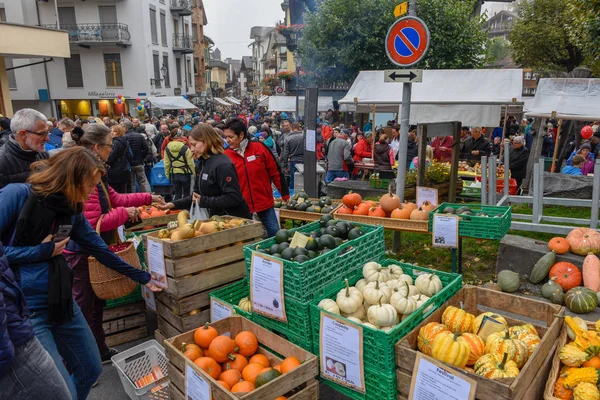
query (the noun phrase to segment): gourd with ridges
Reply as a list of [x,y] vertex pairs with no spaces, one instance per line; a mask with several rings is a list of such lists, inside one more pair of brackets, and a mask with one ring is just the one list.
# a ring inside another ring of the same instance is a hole
[[443,333],[451,333],[445,325],[435,322],[431,322],[421,327],[418,334],[417,341],[417,346],[419,351],[431,357],[432,347],[433,343],[438,334]]
[[[573,317],[572,319],[582,330],[586,331],[588,330],[587,323],[582,319],[578,317]],[[568,324],[565,324],[567,332],[568,337],[572,340],[576,340],[576,335]]]
[[486,340],[486,353],[499,354],[508,353],[508,358],[516,363],[518,368],[522,368],[525,364],[528,358],[528,354],[529,354],[527,346],[524,342],[517,340],[511,338],[508,330],[504,331],[493,333],[488,336]]
[[515,334],[511,334],[511,338],[519,340],[526,344],[528,351],[528,356],[531,357],[531,356],[539,344],[540,342],[540,337],[531,333],[523,331],[520,331]]
[[469,346],[470,352],[469,357],[467,363],[468,366],[473,366],[478,359],[485,354],[485,342],[480,337],[475,334],[466,332],[461,335],[457,338],[458,341],[466,344]]
[[462,342],[456,341],[460,333],[456,332],[454,334],[450,333],[441,333],[437,335],[433,343],[432,352],[432,357],[438,360],[461,368],[465,367],[469,359],[470,349],[468,345]]
[[531,271],[529,275],[529,282],[536,284],[542,282],[547,276],[551,268],[554,264],[556,259],[556,254],[554,251],[550,251],[539,259]]
[[569,370],[569,372],[566,377],[564,381],[564,385],[569,388],[575,389],[581,382],[587,382],[596,385],[598,382],[600,371],[593,367],[581,367],[583,368]]
[[583,382],[577,385],[573,391],[573,400],[600,400],[600,392],[596,385],[587,382]]
[[441,323],[448,327],[450,331],[455,332],[457,331],[461,334],[465,332],[471,332],[473,324],[475,318],[472,314],[468,313],[463,309],[452,306],[448,306],[442,315]]
[[567,236],[567,240],[570,246],[571,252],[583,256],[587,255],[590,252],[596,254],[600,253],[600,233],[593,229],[587,228],[574,228]]
[[565,387],[564,385],[564,381],[565,377],[559,377],[556,382],[554,386],[554,390],[553,394],[555,398],[556,397],[561,400],[571,400],[573,395],[573,393],[571,389]]
[[510,293],[514,292],[518,290],[520,286],[520,277],[519,273],[513,271],[507,270],[502,270],[498,275],[498,283],[502,289],[502,291]]
[[587,353],[579,348],[574,342],[567,344],[560,349],[559,354],[559,358],[562,363],[570,367],[578,367],[582,365],[589,357]]
[[518,377],[519,369],[514,361],[508,359],[508,353],[501,354],[486,354],[478,359],[474,366],[474,370],[475,374],[491,379],[512,378]]
[[535,327],[531,324],[523,324],[521,325],[516,325],[509,328],[509,333],[512,335],[519,331],[526,331],[539,337],[539,335]]
[[590,289],[596,293],[600,290],[600,260],[597,256],[590,252],[585,258],[583,264],[582,271],[583,279],[583,283],[585,287]]
[[571,289],[565,294],[565,305],[573,312],[580,314],[584,314],[588,313],[592,311],[598,307],[598,298],[595,292],[588,288],[579,286]]
[[594,331],[585,330],[579,327],[576,322],[573,318],[569,316],[565,316],[565,322],[570,328],[572,330],[576,337],[573,343],[581,349],[588,352],[594,352],[596,356],[600,349],[600,337],[598,332]]

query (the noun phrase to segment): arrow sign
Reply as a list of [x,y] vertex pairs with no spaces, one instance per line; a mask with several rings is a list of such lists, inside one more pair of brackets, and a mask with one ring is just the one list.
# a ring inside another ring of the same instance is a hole
[[384,70],[384,82],[409,83],[422,82],[422,69],[412,69],[408,70]]

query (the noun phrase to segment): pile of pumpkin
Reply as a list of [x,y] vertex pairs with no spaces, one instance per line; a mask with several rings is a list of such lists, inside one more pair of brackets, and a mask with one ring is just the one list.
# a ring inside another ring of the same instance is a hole
[[345,280],[346,286],[337,293],[335,300],[329,299],[324,299],[319,302],[318,307],[335,314],[340,315],[353,322],[374,329],[389,332],[404,319],[414,312],[428,300],[442,289],[442,283],[438,276],[434,274],[423,273],[416,278],[413,285],[413,278],[404,272],[399,265],[391,265],[385,268],[376,262],[368,262],[363,267],[363,278],[351,287],[348,280]]
[[207,221],[194,221],[193,223],[189,223],[190,215],[186,209],[178,213],[177,220],[177,226],[172,228],[166,228],[158,231],[158,238],[161,239],[174,241],[187,239],[206,234],[237,227],[247,224],[247,221],[235,218],[226,220],[219,216],[213,216]]
[[349,214],[385,218],[428,221],[429,217],[429,213],[437,207],[428,201],[423,202],[420,208],[415,204],[411,202],[401,203],[400,198],[390,191],[379,198],[379,206],[376,202],[368,200],[364,202],[360,194],[350,192],[342,198],[343,205],[335,212],[340,215]]
[[[182,343],[182,351],[185,356],[214,379],[225,389],[233,393],[248,393],[293,370],[302,364],[296,357],[288,357],[274,366],[264,354],[258,353],[259,347],[259,342],[255,334],[249,331],[240,331],[233,340],[228,336],[218,334],[217,330],[207,323],[202,327],[198,328],[194,333],[194,344]],[[281,396],[274,400],[284,400],[286,396]]]
[[[485,312],[476,317],[460,308],[452,306],[448,306],[442,315],[441,322],[430,322],[419,329],[417,344],[419,351],[438,360],[467,370],[476,374],[490,379],[513,378],[517,376],[540,342],[540,338],[534,325],[528,324],[509,327],[505,318],[498,314],[491,312]],[[481,328],[485,318],[493,320],[494,325],[501,329],[485,336],[483,331],[490,332]]]
[[600,368],[600,320],[595,323],[595,331],[589,330],[586,322],[577,317],[566,316],[565,321],[568,336],[571,341],[563,346],[559,351],[559,357],[562,364],[557,380],[554,385],[554,397],[564,400],[600,400],[600,392],[597,387]]

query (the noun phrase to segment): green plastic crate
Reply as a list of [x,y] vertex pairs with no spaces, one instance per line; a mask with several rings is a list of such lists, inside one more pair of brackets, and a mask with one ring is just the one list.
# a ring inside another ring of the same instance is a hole
[[107,300],[105,305],[105,309],[113,308],[116,307],[137,302],[142,300],[141,285],[137,285],[135,290],[130,294],[126,296],[117,299],[111,300]]
[[463,189],[460,195],[461,197],[465,197],[480,198],[481,196],[481,187],[474,187],[468,186],[467,182],[463,180]]
[[268,329],[287,336],[301,336],[312,340],[312,331],[310,311],[310,302],[301,303],[289,298],[285,297],[285,308],[287,319],[287,323],[258,314],[254,313],[253,322],[254,322]]
[[366,391],[365,395],[348,387],[338,384],[328,379],[320,377],[320,380],[328,386],[340,393],[354,400],[397,400],[397,387],[395,371],[391,377],[380,371],[374,371],[366,367],[364,371],[365,387]]
[[[466,206],[470,208],[474,214],[481,212],[487,213],[491,217],[478,216],[474,215],[468,216],[462,215],[459,224],[459,235],[465,237],[499,240],[503,238],[510,230],[512,217],[511,207],[507,206],[490,206],[478,204],[464,204],[442,203],[433,212],[429,214],[429,230],[433,232],[433,215],[449,207],[456,209]],[[493,217],[496,215],[503,215],[500,217]]]
[[249,297],[249,279],[243,279],[209,293],[210,298],[214,298],[232,307],[236,313],[249,320],[254,321],[254,314],[241,309],[237,306],[240,300],[245,297]]
[[[374,370],[391,375],[396,367],[394,346],[402,338],[461,289],[462,285],[462,275],[444,272],[411,265],[388,259],[379,259],[380,265],[387,266],[394,264],[400,266],[404,272],[415,279],[419,273],[434,273],[441,279],[443,286],[442,290],[428,300],[416,311],[411,314],[388,333],[367,327],[363,327],[363,345],[364,365]],[[325,295],[312,301],[310,310],[313,330],[313,346],[315,354],[319,354],[320,340],[320,317],[321,309],[317,306],[321,300],[327,298],[334,299],[339,291],[345,287],[345,282],[341,278]],[[354,285],[362,276],[362,270],[359,275],[353,273],[347,276],[350,285]],[[434,306],[426,312],[430,305]]]
[[143,231],[139,231],[129,234],[125,236],[127,240],[132,240],[135,236],[139,242],[137,249],[136,247],[136,252],[140,260],[140,262],[145,263],[146,261],[145,247],[143,242],[142,235],[148,233],[154,232],[164,228],[165,227],[156,228]]
[[392,181],[392,179],[371,178],[369,180],[370,187],[373,188],[388,189],[389,186]]
[[[295,262],[282,259],[284,268],[284,292],[287,302],[289,298],[305,304],[315,298],[315,294],[320,290],[356,268],[361,268],[368,261],[379,258],[385,252],[384,231],[383,226],[378,226],[353,223],[361,228],[364,234],[359,238],[345,242],[335,249],[301,264]],[[275,238],[271,238],[244,247],[247,275],[250,276],[251,270],[251,258],[254,250],[268,248],[275,243]],[[314,222],[291,230],[289,232],[299,232],[307,234],[321,228],[318,220]]]
[[[282,337],[293,344],[298,346],[309,352],[313,353],[313,345],[312,336],[308,335],[308,336],[295,335],[290,333],[282,333],[275,329],[262,326],[265,328]],[[255,321],[254,322],[260,325],[261,324]]]

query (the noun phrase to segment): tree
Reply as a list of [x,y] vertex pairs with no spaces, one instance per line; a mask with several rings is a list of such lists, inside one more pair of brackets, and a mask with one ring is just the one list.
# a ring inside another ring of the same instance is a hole
[[[393,10],[398,0],[323,0],[317,4],[316,10],[305,14],[305,27],[299,45],[304,70],[314,73],[319,80],[329,82],[345,82],[353,80],[360,70],[376,70],[395,68],[386,55],[384,44],[388,29],[394,21]],[[483,66],[488,38],[482,27],[483,21],[480,17],[472,18],[471,14],[476,0],[419,0],[417,4],[417,14],[429,27],[431,40],[427,56],[415,67],[434,69],[463,68],[477,68]]]
[[502,37],[497,37],[499,38],[492,39],[488,48],[488,61],[489,65],[496,65],[511,56],[510,48],[510,44]]
[[583,50],[585,43],[582,26],[581,13],[577,12],[575,5],[576,0],[534,0],[522,2],[518,11],[519,19],[513,28],[509,36],[512,49],[512,55],[515,62],[520,65],[530,67],[539,71],[564,71],[569,72],[582,64],[584,60]]

